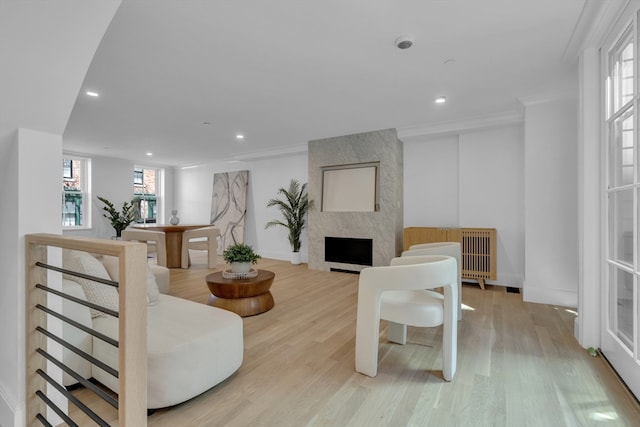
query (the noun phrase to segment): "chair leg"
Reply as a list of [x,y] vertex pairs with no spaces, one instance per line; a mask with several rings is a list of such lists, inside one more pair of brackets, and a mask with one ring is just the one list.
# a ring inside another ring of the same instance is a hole
[[445,296],[443,334],[442,355],[443,363],[443,376],[446,381],[451,381],[456,373],[457,363],[457,332],[458,324],[457,320],[458,306],[458,302],[457,287],[451,286],[444,288]]
[[388,341],[403,345],[407,344],[406,343],[407,331],[407,325],[388,321],[387,332],[387,337]]
[[181,262],[181,268],[184,269],[188,269],[190,264],[189,259],[189,244],[188,240],[184,241],[184,239],[182,243]]
[[208,269],[212,269],[217,267],[217,245],[218,244],[214,245],[209,244],[207,249],[208,255]]
[[355,364],[356,371],[373,378],[377,375],[378,359],[379,333],[379,323],[380,325],[379,311],[370,309],[373,304],[369,301],[364,302],[365,298],[361,298],[358,303],[356,327]]
[[456,326],[447,325],[445,324],[443,332],[443,345],[442,349],[443,369],[443,376],[446,381],[452,381],[456,371],[457,347],[457,343],[455,342]]

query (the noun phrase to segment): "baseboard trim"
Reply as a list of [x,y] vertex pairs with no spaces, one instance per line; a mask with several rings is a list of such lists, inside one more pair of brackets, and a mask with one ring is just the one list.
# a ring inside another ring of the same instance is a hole
[[576,308],[578,299],[577,292],[555,289],[544,288],[528,287],[525,285],[523,289],[523,300],[526,302],[538,303]]
[[23,426],[25,422],[23,422],[20,410],[16,408],[14,404],[11,402],[2,388],[0,388],[0,427]]

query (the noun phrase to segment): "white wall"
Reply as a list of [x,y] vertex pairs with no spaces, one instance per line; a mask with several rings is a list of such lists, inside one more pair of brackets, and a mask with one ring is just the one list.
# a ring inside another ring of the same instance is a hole
[[497,280],[488,282],[506,286],[519,287],[523,286],[525,253],[524,244],[524,176],[523,172],[524,158],[523,131],[521,125],[460,134],[460,191],[459,195],[460,227],[485,227],[497,229]]
[[468,227],[497,228],[498,244],[497,280],[488,283],[522,288],[524,273],[524,214],[523,133],[520,124],[486,130],[468,131],[454,136],[414,138],[404,146],[405,226]]
[[459,227],[459,177],[458,154],[458,135],[430,138],[426,137],[420,140],[404,143],[404,227],[427,226]]
[[[416,139],[404,145],[404,226],[444,226],[489,227],[498,228],[498,280],[490,283],[507,286],[522,287],[524,272],[524,144],[522,126],[514,125],[490,130],[481,130],[448,137]],[[265,257],[288,260],[290,250],[285,230],[281,228],[264,229],[265,222],[279,218],[276,208],[266,209],[267,200],[275,196],[278,188],[287,186],[291,177],[307,183],[308,169],[306,152],[285,157],[232,163],[220,162],[176,170],[176,203],[182,223],[209,223],[213,174],[245,169],[250,171],[248,210],[245,231],[245,241],[256,249]],[[307,232],[303,236],[302,256],[304,261],[308,260]]]
[[[276,259],[289,260],[291,249],[288,242],[286,230],[282,227],[265,230],[264,226],[268,221],[281,218],[276,208],[266,208],[267,201],[277,196],[278,189],[282,187],[287,188],[291,179],[296,179],[302,183],[308,182],[307,157],[306,153],[292,154],[277,158],[250,160],[242,162],[214,162],[201,166],[178,169],[175,172],[176,203],[181,223],[210,223],[211,201],[214,174],[242,170],[249,170],[249,184],[247,206],[247,215],[245,221],[245,242],[253,247],[261,256]],[[303,232],[301,255],[304,262],[308,260],[308,246],[306,240],[306,232]]]
[[24,249],[24,235],[30,233],[59,233],[61,228],[60,182],[42,178],[59,175],[62,158],[61,136],[24,129],[19,129],[11,148],[6,149],[9,176],[5,176],[2,181],[3,219],[0,223],[0,236],[2,236],[2,249],[0,259],[0,269],[3,273],[3,284],[0,288],[0,335],[4,343],[0,355],[0,391],[4,398],[0,404],[2,425],[23,424],[21,418],[24,414],[25,372],[25,351],[24,347],[25,325],[25,301],[24,274],[25,270]]
[[211,215],[211,200],[213,188],[213,177],[214,171],[221,172],[228,172],[243,169],[236,169],[237,165],[225,170],[227,163],[210,163],[212,164],[185,168],[177,168],[175,172],[175,181],[174,185],[176,189],[175,198],[175,207],[178,211],[178,215],[181,223],[190,224],[206,224],[210,223]]
[[557,100],[537,103],[526,106],[525,123],[525,209],[526,260],[525,265],[526,280],[524,296],[525,301],[551,303],[573,307],[577,306],[578,276],[578,247],[577,145],[577,100]]
[[68,0],[64,2],[3,2],[0,8],[0,50],[3,54],[3,77],[0,81],[0,93],[4,94],[0,108],[0,162],[2,178],[0,185],[0,269],[3,275],[0,293],[0,337],[3,344],[0,353],[0,426],[24,426],[25,399],[24,394],[24,234],[34,232],[60,232],[60,193],[61,137],[92,57],[108,25],[120,4],[120,0]]
[[19,270],[20,262],[25,262],[20,250],[20,239],[18,234],[19,214],[18,206],[19,202],[18,181],[19,167],[18,138],[16,130],[11,141],[7,141],[0,145],[0,219],[0,271],[2,271],[2,285],[0,285],[0,334],[3,344],[3,348],[0,352],[0,426],[11,426],[22,417],[24,409],[20,404],[23,400],[19,370],[24,369],[24,360],[20,352],[24,345],[24,322],[20,321],[21,309],[24,305],[24,286],[21,277],[23,273]]
[[[254,221],[256,240],[263,256],[286,260],[290,260],[291,248],[287,237],[288,231],[283,227],[265,229],[265,224],[272,220],[283,219],[279,211],[275,207],[267,208],[266,205],[269,199],[278,197],[277,192],[279,188],[288,188],[291,179],[295,179],[302,183],[308,183],[308,159],[306,153],[288,156],[284,158],[260,160],[253,163],[254,182],[253,193],[256,208]],[[308,262],[308,251],[307,232],[306,227],[301,240],[301,257],[303,262]]]

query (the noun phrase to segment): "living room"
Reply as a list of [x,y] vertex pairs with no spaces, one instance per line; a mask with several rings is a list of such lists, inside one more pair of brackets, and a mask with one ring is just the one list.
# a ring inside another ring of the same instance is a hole
[[[586,112],[578,108],[579,80],[585,71],[574,64],[575,87],[559,96],[522,99],[521,106],[513,112],[470,117],[447,126],[397,127],[404,151],[404,226],[465,226],[497,228],[499,239],[498,257],[499,279],[495,285],[521,288],[525,301],[584,308],[585,301],[579,299],[590,263],[586,258],[594,247],[576,250],[591,238],[584,216],[585,208],[595,198],[588,187],[590,170],[597,170],[598,161],[585,162],[585,129],[575,125],[579,118],[584,125]],[[60,162],[49,162],[51,158],[60,159],[64,150],[92,158],[92,193],[120,201],[130,199],[131,173],[134,164],[143,164],[145,160],[123,160],[103,154],[97,155],[68,147],[63,136],[66,124],[97,46],[119,4],[114,2],[99,6],[102,14],[81,7],[73,12],[75,17],[88,17],[85,25],[60,31],[58,42],[44,48],[26,36],[26,51],[40,53],[40,58],[35,63],[23,76],[2,83],[24,88],[31,82],[58,82],[56,74],[62,70],[70,77],[64,91],[49,89],[49,95],[38,94],[16,96],[17,121],[13,113],[4,115],[0,148],[2,160],[2,267],[9,283],[20,283],[24,262],[21,256],[21,235],[33,232],[62,232],[57,218],[44,218],[42,212],[59,208],[59,190]],[[175,166],[149,162],[153,165],[165,166],[164,220],[170,210],[177,209],[183,223],[208,223],[211,207],[211,192],[214,173],[238,170],[250,170],[250,185],[246,225],[246,240],[268,258],[288,259],[288,245],[283,232],[264,229],[264,224],[276,214],[266,208],[266,201],[292,178],[307,182],[309,173],[305,140],[279,152],[256,151],[237,158],[212,156],[201,161]],[[1,386],[5,402],[19,405],[21,384],[20,350],[2,354]],[[21,331],[8,327],[23,316],[16,306],[23,306],[20,286],[2,290],[2,335],[9,342],[20,343]],[[111,237],[111,230],[101,217],[99,203],[92,205],[94,230],[75,234],[91,233],[95,237]],[[53,70],[44,53],[73,42],[82,53],[62,50]],[[25,35],[37,25],[47,28],[47,23],[35,19],[32,27],[6,24],[18,34]],[[581,336],[594,328],[587,323],[576,332],[582,345],[588,346],[589,340]],[[315,137],[333,137],[345,134],[337,131]],[[75,40],[77,33],[89,34],[82,42]],[[64,17],[53,14],[59,22],[66,22]],[[16,413],[13,408],[1,413]]]

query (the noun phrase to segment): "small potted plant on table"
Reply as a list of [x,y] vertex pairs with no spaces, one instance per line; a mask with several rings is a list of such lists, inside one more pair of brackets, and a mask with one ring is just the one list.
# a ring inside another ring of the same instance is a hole
[[223,258],[231,267],[231,271],[234,273],[249,273],[251,264],[256,264],[258,259],[262,257],[254,252],[251,246],[241,243],[237,243],[226,248],[223,252]]
[[115,208],[114,204],[107,199],[99,196],[96,197],[104,204],[103,209],[106,213],[102,215],[109,220],[116,233],[116,237],[120,239],[122,230],[126,229],[131,223],[135,221],[136,217],[135,201],[133,199],[129,202],[124,202],[122,206],[122,211],[120,212]]

